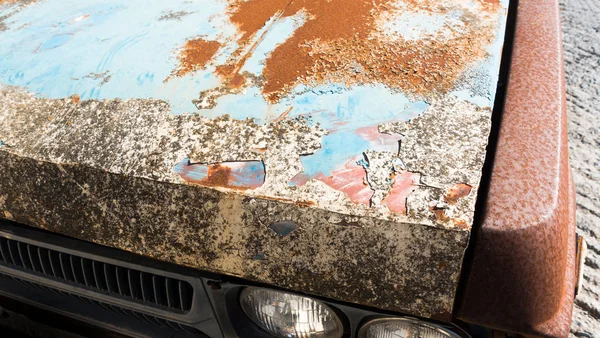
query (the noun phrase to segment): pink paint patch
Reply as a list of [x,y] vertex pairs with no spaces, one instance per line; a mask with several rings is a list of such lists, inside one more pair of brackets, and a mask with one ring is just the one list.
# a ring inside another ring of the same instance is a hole
[[370,145],[369,149],[380,151],[387,151],[395,153],[398,153],[399,149],[399,139],[398,135],[391,135],[380,133],[378,130],[378,126],[370,126],[356,129],[356,134],[368,142]]
[[327,176],[320,174],[315,178],[331,187],[346,194],[353,202],[361,204],[369,205],[373,192],[365,182],[366,173],[363,167],[355,163],[363,157],[355,157],[348,162],[342,167],[333,171],[331,176]]
[[415,174],[408,172],[403,172],[395,177],[395,181],[393,186],[391,190],[387,196],[382,203],[388,207],[391,211],[397,213],[406,214],[406,201],[409,194],[414,191],[418,187],[416,186],[413,178]]
[[311,178],[309,175],[302,173],[300,173],[293,177],[288,183],[289,185],[296,186],[301,186],[307,183]]

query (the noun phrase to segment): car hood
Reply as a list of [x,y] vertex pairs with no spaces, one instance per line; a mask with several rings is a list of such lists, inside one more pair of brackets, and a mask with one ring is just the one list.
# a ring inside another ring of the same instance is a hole
[[0,5],[0,149],[0,217],[171,262],[354,303],[429,317],[447,318],[451,312],[465,248],[468,241],[491,121],[508,1],[366,1],[344,0],[203,1],[150,4],[146,1],[44,1],[7,1]]

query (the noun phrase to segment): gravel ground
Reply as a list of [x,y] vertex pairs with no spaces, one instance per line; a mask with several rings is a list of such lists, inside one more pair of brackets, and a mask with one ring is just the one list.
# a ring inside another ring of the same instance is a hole
[[576,300],[571,333],[571,337],[600,337],[600,121],[600,0],[561,0],[562,20],[563,24],[569,124],[570,155],[577,193],[577,221],[579,233],[585,236],[588,246],[588,254],[585,264],[583,288]]

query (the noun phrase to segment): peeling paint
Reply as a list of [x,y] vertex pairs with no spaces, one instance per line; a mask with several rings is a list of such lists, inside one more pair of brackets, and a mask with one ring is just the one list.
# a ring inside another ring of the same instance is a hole
[[297,226],[294,222],[289,220],[284,220],[286,221],[280,221],[276,222],[269,227],[272,230],[281,236],[287,236],[294,231],[297,230]]
[[175,167],[174,172],[187,182],[210,187],[221,187],[239,190],[254,189],[262,186],[265,179],[265,171],[264,164],[260,161],[230,162],[224,162],[213,164],[191,164],[188,158]]
[[[0,137],[2,189],[25,173],[46,177],[52,188],[81,206],[91,229],[74,229],[64,205],[46,205],[32,198],[46,194],[44,188],[28,181],[27,190],[10,192],[0,211],[20,221],[183,264],[350,301],[429,316],[450,312],[462,258],[471,226],[489,130],[508,1],[410,0],[248,0],[148,2],[143,0],[119,1],[44,0],[0,5]],[[338,287],[330,291],[311,276],[327,274]],[[164,223],[155,223],[150,214],[162,215]],[[57,209],[50,217],[44,209]],[[179,217],[184,211],[194,218]]]
[[[11,43],[22,42],[22,37],[37,32],[31,42],[42,57],[49,57],[68,47],[67,57],[80,53],[85,32],[107,43],[97,44],[98,48],[112,47],[84,74],[61,81],[65,67],[44,70],[37,62],[27,62],[31,54],[20,55],[11,68],[0,73],[8,84],[25,85],[34,92],[50,96],[61,93],[84,100],[91,98],[162,97],[172,113],[183,106],[200,109],[200,114],[214,121],[201,128],[201,118],[188,118],[197,122],[194,131],[206,141],[194,146],[196,138],[188,137],[189,143],[176,150],[165,148],[161,152],[174,151],[180,158],[167,161],[178,171],[177,163],[187,158],[207,165],[227,162],[262,161],[265,165],[264,184],[250,183],[237,186],[228,180],[215,187],[258,191],[248,193],[292,200],[315,200],[315,196],[339,192],[346,195],[334,210],[343,211],[347,202],[374,207],[383,217],[401,219],[406,207],[400,196],[406,197],[416,186],[409,173],[424,173],[419,166],[403,172],[385,169],[361,172],[356,164],[363,154],[380,155],[397,152],[399,137],[378,132],[377,125],[409,120],[428,111],[430,102],[449,101],[449,92],[467,82],[475,85],[466,89],[469,94],[494,82],[493,66],[481,70],[478,62],[485,62],[491,47],[500,49],[489,44],[502,29],[502,7],[485,2],[466,3],[450,0],[442,4],[430,1],[379,0],[374,2],[338,0],[325,3],[311,0],[277,1],[231,1],[203,6],[203,15],[194,5],[184,2],[167,6],[147,6],[147,13],[170,38],[156,40],[150,36],[155,33],[121,22],[119,27],[130,34],[119,41],[98,31],[122,15],[131,16],[132,24],[147,14],[130,14],[131,7],[100,5],[95,7],[61,6],[56,15],[64,25],[48,34],[44,33],[54,22],[33,15],[15,17],[27,27],[23,33],[10,35],[2,49],[12,50]],[[238,136],[267,134],[294,127],[283,121],[307,118],[301,133],[315,127],[324,129],[312,136],[311,147],[304,149],[295,142],[306,142],[303,137],[263,138]],[[140,55],[142,49],[158,51],[143,63],[128,55]],[[335,20],[329,8],[344,8],[346,21]],[[36,72],[51,74],[47,85],[42,79],[30,80]],[[41,10],[54,8],[56,0],[46,0],[39,4]],[[215,186],[214,181],[206,182],[183,175],[191,183]],[[196,164],[185,168],[188,173],[207,171]],[[317,191],[311,193],[305,185],[312,180],[326,184],[310,183]],[[178,30],[168,29],[169,21],[180,22]],[[202,22],[194,32],[189,31],[191,22]],[[159,66],[148,70],[139,67],[145,64]],[[212,124],[223,130],[212,135]],[[182,113],[181,124],[191,115]],[[86,28],[76,26],[81,22],[87,22]],[[137,84],[130,83],[132,71]],[[220,147],[210,146],[210,142],[219,142]],[[59,89],[64,82],[69,91]],[[400,154],[394,161],[405,161]],[[386,216],[390,211],[402,215]],[[206,155],[208,149],[218,155]],[[162,77],[166,83],[155,82]],[[250,170],[248,180],[255,175]],[[175,134],[181,131],[169,128]]]

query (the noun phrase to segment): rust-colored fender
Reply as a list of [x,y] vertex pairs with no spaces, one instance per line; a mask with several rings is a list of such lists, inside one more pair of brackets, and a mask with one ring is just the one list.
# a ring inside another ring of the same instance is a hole
[[518,5],[515,36],[505,104],[498,135],[497,149],[491,172],[491,178],[487,202],[483,207],[482,221],[475,235],[471,267],[466,269],[462,297],[457,303],[456,317],[462,321],[508,332],[547,337],[567,337],[571,321],[576,279],[576,247],[574,191],[568,157],[566,107],[561,27],[558,0],[521,0]]

